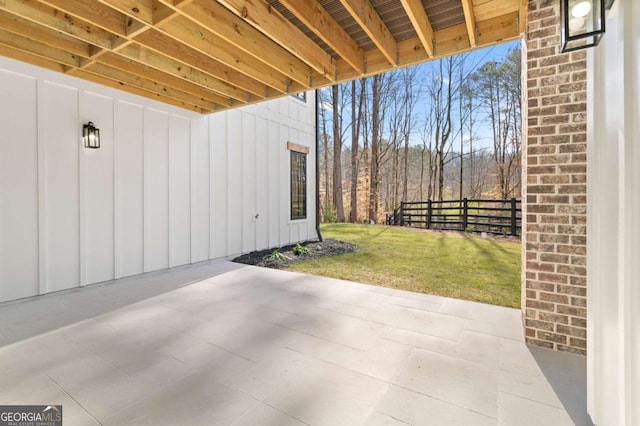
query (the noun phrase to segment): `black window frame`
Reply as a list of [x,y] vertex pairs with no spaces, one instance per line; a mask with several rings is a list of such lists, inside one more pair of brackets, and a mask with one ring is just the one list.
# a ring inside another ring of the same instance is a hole
[[290,220],[298,220],[307,219],[307,154],[305,153],[291,150],[290,153]]

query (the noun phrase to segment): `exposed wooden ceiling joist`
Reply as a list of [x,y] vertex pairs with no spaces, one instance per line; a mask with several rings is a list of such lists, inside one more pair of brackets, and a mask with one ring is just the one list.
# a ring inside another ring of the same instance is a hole
[[403,6],[420,40],[428,55],[432,57],[434,53],[433,38],[433,29],[422,4],[421,0],[401,0]]
[[0,0],[0,55],[5,56],[154,99],[183,108],[204,113],[245,105],[407,66],[517,38],[525,28],[527,0],[439,0],[435,3],[418,0],[403,0],[396,2],[377,0]]
[[476,26],[472,0],[462,0],[462,4],[465,18],[465,22],[467,29],[469,40],[471,47],[476,47]]
[[340,0],[342,4],[383,54],[392,66],[397,66],[397,61],[398,47],[395,39],[372,5],[369,0]]

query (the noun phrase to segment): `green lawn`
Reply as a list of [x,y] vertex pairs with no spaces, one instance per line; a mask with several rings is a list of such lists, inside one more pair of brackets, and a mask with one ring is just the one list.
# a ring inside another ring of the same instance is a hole
[[482,239],[479,235],[448,232],[436,232],[376,225],[334,224],[323,224],[321,230],[324,238],[333,238],[360,246],[360,252],[293,263],[287,269],[295,271],[407,290],[516,308],[520,308],[521,246],[519,240],[492,239]]

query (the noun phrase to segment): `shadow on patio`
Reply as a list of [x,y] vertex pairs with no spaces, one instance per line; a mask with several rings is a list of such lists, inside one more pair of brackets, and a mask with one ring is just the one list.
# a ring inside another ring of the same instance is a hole
[[523,342],[520,311],[511,309],[312,276],[214,261],[120,280],[110,284],[0,305],[0,320],[3,324],[0,354],[0,404],[63,404],[66,424],[228,424],[267,425],[441,424],[456,423],[477,425],[546,424],[588,424],[585,407],[585,361],[582,357],[527,347]]

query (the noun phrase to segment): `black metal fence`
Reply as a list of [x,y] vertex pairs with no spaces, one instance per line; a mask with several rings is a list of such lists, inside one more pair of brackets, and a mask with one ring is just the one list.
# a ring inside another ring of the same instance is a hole
[[441,230],[454,230],[472,232],[484,232],[504,235],[519,236],[521,232],[521,200],[514,198],[507,200],[466,199],[460,200],[434,201],[404,202],[392,213],[386,214],[386,224],[390,225],[416,227]]

